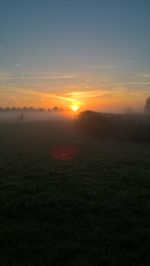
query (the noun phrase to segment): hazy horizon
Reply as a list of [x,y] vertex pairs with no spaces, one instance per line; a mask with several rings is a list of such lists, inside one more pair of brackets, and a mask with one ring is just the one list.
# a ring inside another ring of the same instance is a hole
[[0,12],[0,29],[1,33],[0,44],[0,106],[5,107],[10,107],[14,106],[19,107],[28,106],[47,108],[55,105],[60,106],[64,109],[69,109],[72,104],[78,105],[81,110],[91,110],[109,112],[120,112],[129,106],[136,111],[142,111],[146,99],[149,95],[150,83],[150,57],[149,53],[150,41],[150,32],[149,28],[150,22],[149,12],[150,8],[150,2],[137,0],[136,3],[132,0],[122,1],[100,1],[96,0],[68,1],[53,0],[37,1],[23,1],[15,0],[11,2],[2,0]]

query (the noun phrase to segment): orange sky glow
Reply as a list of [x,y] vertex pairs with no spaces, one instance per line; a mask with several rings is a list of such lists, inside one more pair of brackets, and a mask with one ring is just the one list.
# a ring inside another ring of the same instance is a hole
[[24,90],[17,91],[17,89],[13,90],[12,89],[5,92],[4,96],[2,92],[1,93],[0,104],[3,108],[8,106],[11,107],[15,106],[16,107],[21,107],[25,106],[29,107],[31,106],[35,108],[41,107],[46,109],[56,106],[63,108],[64,110],[68,110],[73,109],[72,106],[76,106],[80,111],[90,109],[94,110],[107,111],[113,111],[122,110],[127,107],[130,106],[136,109],[140,109],[144,104],[145,100],[147,96],[146,92],[142,94],[134,93],[129,93],[121,91],[108,91],[106,92],[102,90],[83,90],[62,92],[61,94],[57,93],[53,93],[31,90]]
[[[26,80],[18,80],[17,76],[15,81],[10,80],[6,73],[0,73],[0,107],[30,107],[37,108],[41,107],[47,109],[56,106],[63,108],[64,112],[72,110],[72,106],[77,106],[78,111],[91,110],[109,112],[121,112],[129,106],[136,111],[142,111],[146,99],[149,93],[149,82],[147,82],[147,75],[142,82],[135,77],[136,81],[124,82],[118,82],[113,79],[115,78],[106,75],[99,77],[96,74],[93,78],[89,79],[87,74],[82,77],[78,73],[78,76],[71,75],[49,76],[50,80],[47,80],[46,75],[39,75],[39,79],[38,83],[30,78]],[[138,90],[139,86],[143,88],[142,90]]]

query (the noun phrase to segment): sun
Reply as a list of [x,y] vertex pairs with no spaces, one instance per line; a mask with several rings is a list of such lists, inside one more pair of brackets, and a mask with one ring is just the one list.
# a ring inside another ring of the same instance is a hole
[[74,104],[72,105],[71,106],[71,110],[74,112],[78,111],[79,107],[78,105]]

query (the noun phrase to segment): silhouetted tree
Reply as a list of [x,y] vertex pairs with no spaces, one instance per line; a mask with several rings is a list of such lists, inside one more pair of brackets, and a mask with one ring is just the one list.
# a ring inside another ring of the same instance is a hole
[[53,109],[53,111],[57,112],[58,110],[59,112],[59,108],[56,106],[54,106]]
[[146,100],[145,106],[144,109],[144,113],[149,114],[150,114],[150,95]]
[[93,137],[105,138],[118,139],[134,141],[146,141],[150,142],[150,116],[146,116],[146,120],[144,115],[135,113],[127,115],[125,114],[114,114],[98,113],[91,111],[83,111],[85,112],[81,112],[77,119],[76,124],[78,130],[88,135],[95,136]]

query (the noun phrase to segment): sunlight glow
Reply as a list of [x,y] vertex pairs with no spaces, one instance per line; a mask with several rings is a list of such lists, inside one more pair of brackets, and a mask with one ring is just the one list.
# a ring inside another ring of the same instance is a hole
[[75,112],[79,109],[79,106],[75,104],[74,104],[72,105],[71,106],[71,110]]

